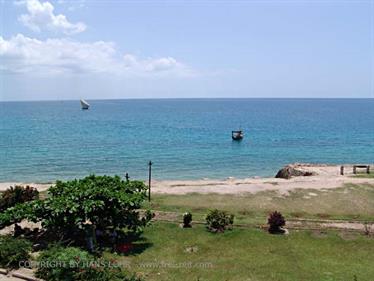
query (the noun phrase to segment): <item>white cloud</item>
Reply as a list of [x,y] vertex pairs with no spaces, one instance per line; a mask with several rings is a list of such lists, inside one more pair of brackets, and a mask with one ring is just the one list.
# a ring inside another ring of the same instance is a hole
[[121,55],[114,43],[99,41],[91,43],[84,43],[67,39],[48,39],[43,41],[27,37],[21,34],[19,34],[7,40],[0,36],[0,71],[8,73],[29,73],[36,74],[40,73],[50,75],[62,73],[108,73],[122,75],[134,74],[137,75],[148,75],[158,73],[163,73],[181,75],[191,75],[192,72],[185,66],[172,57],[150,58],[142,59],[130,54]]
[[69,11],[74,11],[78,9],[84,8],[86,5],[86,0],[77,0],[73,1],[65,0],[57,0],[57,3],[60,5],[65,5]]
[[27,1],[16,2],[20,5],[26,5],[27,10],[29,14],[24,14],[19,17],[19,21],[29,28],[34,31],[39,32],[44,29],[51,31],[57,32],[62,32],[65,34],[69,35],[82,32],[86,29],[86,25],[81,22],[73,23],[69,22],[65,15],[61,14],[55,15],[54,12],[54,6],[49,2],[43,2],[43,3],[38,0],[25,0]]
[[129,54],[125,54],[123,57],[123,61],[125,68],[127,68],[139,70],[143,72],[157,72],[168,71],[172,69],[180,69],[184,68],[184,65],[176,61],[177,60],[171,57],[159,58],[138,59],[136,56]]
[[162,71],[167,70],[174,67],[178,66],[178,62],[173,58],[171,57],[167,57],[165,58],[161,58],[153,60],[150,60],[147,64],[146,69],[149,71]]

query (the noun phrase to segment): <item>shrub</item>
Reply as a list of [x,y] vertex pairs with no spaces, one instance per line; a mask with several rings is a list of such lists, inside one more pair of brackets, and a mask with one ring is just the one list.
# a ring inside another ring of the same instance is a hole
[[84,281],[90,280],[91,281],[142,281],[134,275],[131,276],[123,271],[122,271],[120,267],[116,265],[111,265],[107,260],[103,259],[98,259],[95,264],[101,265],[99,266],[92,266],[84,268],[79,270],[77,274],[75,274],[75,280]]
[[26,219],[36,222],[41,222],[44,228],[51,230],[58,236],[71,239],[76,242],[80,239],[82,240],[82,235],[76,235],[83,233],[87,226],[87,221],[98,229],[103,230],[110,229],[128,237],[137,238],[143,231],[144,227],[148,224],[152,217],[148,211],[143,217],[139,213],[140,206],[146,198],[146,192],[147,188],[142,181],[123,181],[119,176],[96,176],[92,175],[83,179],[64,182],[57,181],[55,186],[51,187],[48,191],[48,198],[44,200],[37,200],[16,205],[0,215],[0,228],[13,223]]
[[269,232],[275,234],[280,233],[284,233],[284,231],[282,228],[285,224],[286,222],[284,218],[280,212],[274,211],[269,215],[268,220],[269,229],[268,230]]
[[0,199],[0,211],[4,211],[8,208],[13,207],[17,204],[19,203],[23,203],[29,201],[35,200],[39,198],[39,192],[33,187],[28,186],[24,187],[25,186],[14,186],[16,187],[11,187],[5,191],[2,195]]
[[0,236],[0,266],[7,268],[18,268],[21,262],[26,262],[29,258],[29,253],[31,250],[31,243],[25,239],[15,238],[8,236]]
[[88,280],[93,281],[134,281],[139,280],[134,277],[127,277],[125,273],[120,269],[118,265],[103,258],[96,258],[85,251],[78,248],[72,247],[63,248],[63,247],[56,245],[41,253],[38,259],[38,267],[36,272],[36,276],[47,281],[58,281],[62,280],[67,281],[84,281]]
[[213,232],[223,232],[227,229],[231,229],[233,224],[234,219],[234,215],[226,213],[227,212],[223,211],[215,209],[209,212],[206,218],[207,229]]
[[85,251],[72,247],[64,248],[60,246],[53,246],[47,250],[42,252],[38,259],[38,265],[36,275],[37,277],[42,278],[48,281],[69,280],[74,280],[75,276],[79,271],[79,269],[93,261],[95,259],[90,254]]
[[183,214],[183,227],[186,228],[190,228],[191,226],[192,218],[192,214],[189,212],[187,212]]

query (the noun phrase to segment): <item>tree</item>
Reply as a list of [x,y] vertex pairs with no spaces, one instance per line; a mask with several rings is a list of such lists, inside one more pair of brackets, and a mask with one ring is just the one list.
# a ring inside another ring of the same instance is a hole
[[55,185],[48,190],[47,200],[37,200],[23,204],[19,204],[0,215],[0,227],[26,219],[36,222],[41,222],[44,228],[64,237],[69,237],[73,239],[77,233],[82,233],[85,229],[87,225],[93,225],[95,228],[104,230],[109,228],[113,231],[123,234],[129,237],[138,237],[142,232],[144,228],[152,218],[150,211],[141,216],[139,210],[143,202],[146,198],[146,192],[147,188],[142,181],[124,181],[118,176],[98,176],[92,175],[82,179],[63,182],[58,180]]

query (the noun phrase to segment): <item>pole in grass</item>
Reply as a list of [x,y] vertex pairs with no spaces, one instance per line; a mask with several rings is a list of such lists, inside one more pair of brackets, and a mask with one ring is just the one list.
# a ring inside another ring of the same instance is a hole
[[126,182],[129,182],[129,178],[130,178],[128,173],[126,172],[125,176]]
[[148,181],[149,185],[149,189],[148,200],[151,201],[151,179],[152,167],[152,163],[153,165],[152,161],[149,161],[148,166],[149,164],[149,183]]

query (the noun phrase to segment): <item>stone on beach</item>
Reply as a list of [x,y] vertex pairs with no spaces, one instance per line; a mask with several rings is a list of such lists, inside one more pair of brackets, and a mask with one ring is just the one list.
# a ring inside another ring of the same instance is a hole
[[306,176],[312,176],[317,174],[314,172],[301,169],[300,169],[298,165],[288,165],[279,170],[275,177],[276,178],[290,179],[291,177]]

